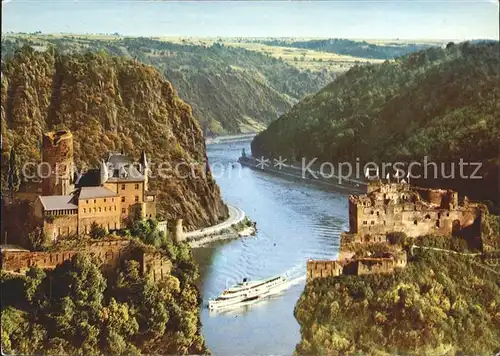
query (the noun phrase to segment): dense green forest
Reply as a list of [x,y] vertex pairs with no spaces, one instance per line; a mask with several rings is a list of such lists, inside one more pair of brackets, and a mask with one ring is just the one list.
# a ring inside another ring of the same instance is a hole
[[[25,276],[2,273],[1,279],[2,315],[2,351],[6,354],[41,355],[128,355],[151,354],[201,354],[207,352],[200,330],[199,313],[199,298],[195,283],[198,277],[197,265],[192,258],[189,246],[184,243],[175,243],[166,239],[157,249],[173,262],[172,275],[158,283],[142,275],[139,263],[134,260],[124,261],[115,275],[105,277],[100,270],[100,261],[86,253],[78,253],[72,259],[50,271],[33,268]],[[136,241],[136,249],[155,249]]]
[[[159,71],[153,67],[132,60],[111,55],[104,52],[66,55],[53,49],[39,53],[27,45],[2,63],[1,119],[2,131],[2,181],[7,181],[10,148],[15,147],[18,167],[27,162],[40,162],[40,142],[43,131],[67,127],[73,134],[75,163],[79,171],[98,167],[100,160],[111,151],[123,151],[134,159],[138,159],[142,151],[146,152],[157,175],[160,164],[165,168],[165,177],[151,180],[151,189],[158,191],[159,218],[183,218],[187,228],[201,227],[214,224],[227,215],[227,209],[221,199],[219,189],[209,171],[203,133],[193,115],[190,107],[178,97],[175,90]],[[176,165],[182,162],[186,163],[177,170]]]
[[[483,162],[480,174],[484,177],[479,185],[478,180],[450,179],[434,179],[434,171],[430,171],[428,180],[415,182],[424,185],[449,186],[478,199],[498,200],[497,189],[498,184],[500,135],[500,69],[497,43],[466,44],[448,44],[447,49],[431,48],[380,64],[359,66],[354,67],[313,96],[304,99],[255,138],[252,144],[252,153],[257,156],[284,156],[297,159],[317,157],[330,162],[355,161],[357,157],[362,162],[423,162],[425,155],[429,161],[446,163],[446,176],[451,173],[450,162]],[[455,176],[459,175],[457,166]]]
[[497,258],[496,265],[490,265],[478,258],[428,251],[418,253],[405,269],[390,275],[341,276],[315,280],[307,286],[295,309],[295,315],[301,326],[302,339],[295,349],[298,355],[351,355],[370,354],[385,355],[389,354],[408,355],[464,355],[494,354],[500,351],[500,270]]
[[206,134],[215,133],[250,131],[261,130],[270,122],[288,110],[300,99],[319,90],[334,78],[335,74],[326,70],[315,72],[300,70],[268,55],[240,48],[226,46],[222,43],[199,45],[183,43],[174,43],[146,38],[120,38],[112,40],[72,37],[57,38],[52,36],[16,37],[11,36],[2,40],[2,58],[9,58],[17,47],[27,44],[39,50],[45,50],[50,46],[55,46],[57,50],[63,53],[93,51],[101,51],[138,60],[144,63],[153,65],[160,69],[177,90],[181,98],[192,106],[194,114]]
[[261,40],[260,43],[273,46],[292,47],[328,52],[364,58],[381,59],[391,59],[424,49],[431,47],[431,45],[427,44],[407,43],[403,44],[395,43],[385,43],[381,45],[369,43],[365,41],[354,41],[346,39],[337,39],[303,40],[299,41],[279,39],[267,40]]

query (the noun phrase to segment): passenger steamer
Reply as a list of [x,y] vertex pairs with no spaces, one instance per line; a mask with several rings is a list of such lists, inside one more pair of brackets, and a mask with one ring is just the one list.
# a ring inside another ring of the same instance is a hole
[[250,281],[246,278],[241,282],[223,292],[219,297],[213,300],[209,300],[208,306],[210,310],[226,308],[253,301],[278,293],[286,288],[287,278],[283,276],[279,276],[263,281]]

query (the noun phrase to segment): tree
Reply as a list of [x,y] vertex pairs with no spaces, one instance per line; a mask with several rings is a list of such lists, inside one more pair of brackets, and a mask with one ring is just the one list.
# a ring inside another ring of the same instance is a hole
[[103,228],[95,222],[94,221],[91,225],[90,230],[90,236],[95,239],[99,239],[102,238],[107,235],[108,232]]
[[10,153],[9,161],[8,182],[8,187],[12,194],[12,196],[19,190],[20,182],[19,168],[18,167],[15,148],[13,146]]
[[106,280],[100,270],[99,262],[88,254],[80,253],[56,268],[50,278],[51,312],[48,317],[49,321],[49,332],[52,337],[59,337],[68,341],[85,354],[95,354],[99,341],[100,328],[102,321],[101,317],[104,303],[104,292],[106,288]]
[[28,235],[28,240],[31,246],[31,249],[35,251],[43,251],[47,248],[48,242],[43,230],[40,226],[36,226],[34,230],[31,231]]

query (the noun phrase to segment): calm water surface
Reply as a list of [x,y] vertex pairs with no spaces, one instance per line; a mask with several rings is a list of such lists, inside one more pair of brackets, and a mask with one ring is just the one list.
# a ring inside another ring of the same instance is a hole
[[[212,246],[195,250],[195,257],[200,264],[201,279],[200,286],[204,303],[221,293],[227,286],[247,277],[254,279],[265,278],[292,270],[304,278],[307,258],[326,259],[335,258],[338,252],[340,232],[348,229],[348,213],[347,198],[345,194],[327,190],[298,181],[289,180],[246,168],[231,170],[231,164],[236,162],[243,148],[250,153],[250,141],[212,145],[208,145],[208,155],[223,196],[226,202],[240,207],[257,223],[258,231],[257,236],[228,242],[221,242]],[[213,315],[205,307],[202,311],[203,334],[210,349],[215,355],[291,355],[300,338],[299,327],[293,315],[294,307],[304,287],[305,279],[301,278],[298,283],[292,286],[280,296],[249,306],[234,310],[229,313]]]

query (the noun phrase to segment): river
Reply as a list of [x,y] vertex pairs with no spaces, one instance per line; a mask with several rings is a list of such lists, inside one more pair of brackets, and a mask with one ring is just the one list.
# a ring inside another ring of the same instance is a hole
[[207,345],[214,355],[291,355],[300,339],[300,328],[293,315],[294,307],[304,288],[306,262],[308,258],[323,259],[334,259],[338,254],[340,232],[348,229],[348,207],[346,195],[297,180],[291,180],[246,168],[230,168],[236,162],[243,148],[250,153],[250,140],[236,142],[207,145],[208,155],[212,170],[226,202],[241,207],[251,219],[257,222],[258,234],[254,237],[216,243],[210,246],[193,250],[194,256],[200,265],[200,287],[204,304],[208,303],[208,299],[221,293],[225,288],[247,277],[254,279],[264,278],[293,270],[295,276],[301,276],[296,283],[279,296],[223,314],[211,314],[206,307],[202,309],[201,318],[204,335]]

